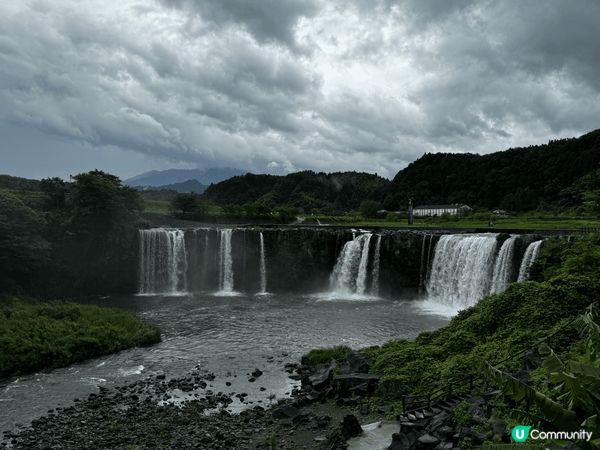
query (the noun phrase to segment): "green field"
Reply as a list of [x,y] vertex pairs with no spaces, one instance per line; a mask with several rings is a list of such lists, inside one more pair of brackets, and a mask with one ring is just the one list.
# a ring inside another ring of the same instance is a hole
[[461,228],[519,229],[530,230],[575,230],[586,227],[600,227],[600,219],[591,217],[563,216],[555,216],[532,213],[508,217],[496,217],[492,219],[492,225],[490,226],[489,220],[480,217],[454,218],[416,218],[413,225],[409,226],[406,219],[398,220],[374,219],[366,219],[359,216],[316,216],[306,217],[304,223],[309,224],[321,224],[358,227],[413,228],[440,228],[444,229]]
[[[171,201],[165,200],[143,199],[143,211],[147,213],[151,213],[167,215],[171,215]],[[222,215],[222,208],[216,205],[210,204],[208,210],[209,215],[213,216],[217,216]]]
[[150,200],[144,199],[143,204],[143,211],[145,212],[158,214],[169,215],[170,213],[170,202],[166,200]]
[[[413,225],[409,226],[406,218],[392,220],[384,218],[380,219],[366,218],[354,213],[333,216],[323,215],[299,216],[304,225],[330,225],[354,227],[413,228],[428,228],[453,229],[472,228],[540,230],[576,230],[587,227],[600,228],[600,218],[589,216],[580,216],[572,214],[558,214],[546,212],[532,212],[506,217],[497,217],[484,212],[479,212],[463,218],[453,217],[440,217],[416,218]],[[154,200],[144,199],[144,212],[166,215],[170,215],[170,202],[165,200]],[[209,210],[209,216],[223,216],[223,210],[219,206],[211,204]],[[490,227],[490,218],[493,222]]]

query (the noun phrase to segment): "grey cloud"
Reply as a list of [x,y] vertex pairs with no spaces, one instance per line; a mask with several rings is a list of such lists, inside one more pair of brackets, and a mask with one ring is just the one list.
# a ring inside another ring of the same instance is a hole
[[314,15],[317,10],[317,3],[313,0],[264,0],[260,1],[244,0],[205,0],[201,1],[181,0],[160,0],[166,5],[199,13],[204,20],[213,22],[219,26],[229,23],[242,26],[254,36],[258,41],[274,41],[293,47],[295,46],[294,28],[299,18]]
[[[163,0],[145,3],[143,8],[131,0],[93,0],[95,8],[66,0],[39,0],[0,4],[0,121],[98,149],[119,148],[172,164],[234,166],[252,170],[366,170],[390,176],[426,151],[491,151],[581,133],[599,126],[600,103],[600,45],[589,32],[600,16],[600,6],[590,0],[582,0],[577,7],[565,2],[503,2],[361,1],[348,2],[255,0],[207,1]],[[11,151],[0,143],[0,154]]]

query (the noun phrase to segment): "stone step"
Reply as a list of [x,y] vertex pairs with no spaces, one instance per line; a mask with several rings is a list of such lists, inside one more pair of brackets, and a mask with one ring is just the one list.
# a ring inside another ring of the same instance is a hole
[[430,409],[426,408],[422,410],[422,414],[423,414],[425,418],[429,418],[435,415],[435,413]]

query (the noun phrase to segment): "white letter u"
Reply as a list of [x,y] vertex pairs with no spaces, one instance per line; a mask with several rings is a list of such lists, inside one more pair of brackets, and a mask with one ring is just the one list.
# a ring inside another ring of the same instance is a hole
[[525,430],[523,429],[519,429],[515,432],[517,439],[524,439],[525,437]]

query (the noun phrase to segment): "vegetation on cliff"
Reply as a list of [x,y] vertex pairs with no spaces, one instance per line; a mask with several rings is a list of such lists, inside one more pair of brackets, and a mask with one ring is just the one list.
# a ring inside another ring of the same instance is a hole
[[127,311],[111,308],[54,301],[34,303],[11,298],[0,299],[0,378],[46,369],[66,366],[75,362],[119,351],[129,347],[150,345],[160,341],[160,331],[155,327],[144,323]]

